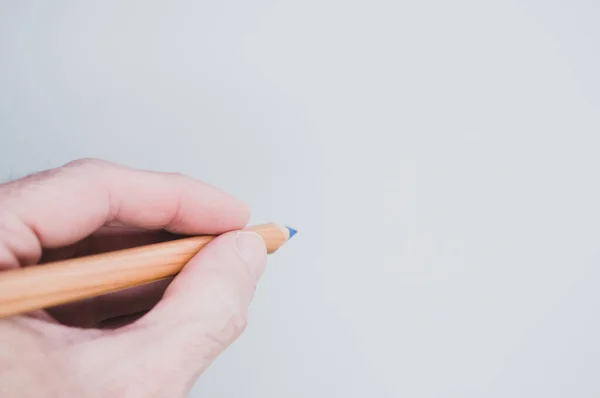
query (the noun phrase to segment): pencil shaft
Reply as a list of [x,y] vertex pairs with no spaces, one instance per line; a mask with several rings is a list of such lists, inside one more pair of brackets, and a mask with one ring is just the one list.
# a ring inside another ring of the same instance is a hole
[[[177,274],[187,262],[212,240],[216,236],[197,236],[141,247],[123,250],[13,270],[0,273],[0,317],[5,317],[100,295],[169,277]],[[275,224],[265,224],[248,228],[255,231],[263,237],[268,252],[272,253],[287,241],[289,236],[285,229]]]

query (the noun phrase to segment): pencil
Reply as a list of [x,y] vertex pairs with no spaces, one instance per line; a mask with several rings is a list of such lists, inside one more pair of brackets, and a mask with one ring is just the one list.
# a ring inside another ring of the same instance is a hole
[[[0,273],[0,318],[24,313],[84,299],[155,281],[176,275],[191,258],[217,236],[214,235],[201,235],[155,244],[88,256],[7,271]],[[297,231],[274,223],[268,223],[245,228],[258,234],[263,238],[268,254],[273,253],[286,243]]]

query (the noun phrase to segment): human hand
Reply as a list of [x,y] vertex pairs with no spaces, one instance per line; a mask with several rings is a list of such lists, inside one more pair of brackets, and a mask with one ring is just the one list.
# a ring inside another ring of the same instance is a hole
[[[173,278],[26,315],[0,319],[0,397],[185,397],[198,377],[222,351],[238,337],[245,327],[247,309],[266,263],[266,249],[261,236],[251,232],[229,232],[215,239],[185,266],[181,273]],[[247,206],[220,190],[180,175],[135,170],[98,160],[82,160],[0,186],[0,271],[167,240],[181,234],[217,234],[243,228],[250,217]]]

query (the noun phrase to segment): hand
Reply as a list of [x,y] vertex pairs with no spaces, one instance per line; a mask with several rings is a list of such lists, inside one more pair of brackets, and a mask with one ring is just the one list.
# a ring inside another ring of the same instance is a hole
[[[198,377],[224,349],[238,337],[245,327],[247,309],[266,262],[265,245],[259,235],[249,232],[228,232],[214,240],[184,267],[181,273],[174,278],[26,315],[0,319],[0,397],[185,397]],[[83,160],[0,186],[0,271],[82,255],[147,244],[173,238],[179,234],[217,234],[243,228],[250,217],[247,206],[220,190],[180,175],[139,171],[97,160]]]

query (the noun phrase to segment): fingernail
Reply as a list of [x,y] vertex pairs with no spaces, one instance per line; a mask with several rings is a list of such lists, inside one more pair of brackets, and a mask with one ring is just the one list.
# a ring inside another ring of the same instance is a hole
[[257,280],[263,273],[266,261],[266,247],[263,238],[255,232],[243,231],[238,233],[236,239],[237,251],[240,256],[250,268]]

